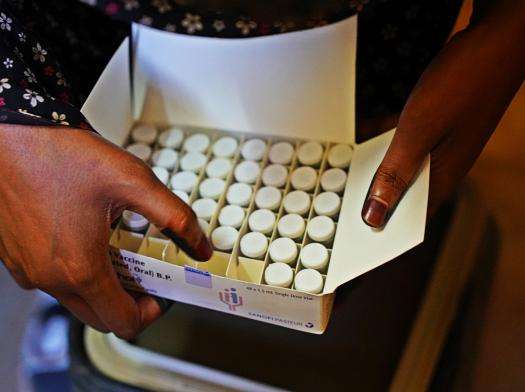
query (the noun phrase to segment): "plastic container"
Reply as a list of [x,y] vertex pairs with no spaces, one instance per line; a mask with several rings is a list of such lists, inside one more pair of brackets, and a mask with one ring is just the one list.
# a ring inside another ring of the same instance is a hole
[[272,186],[278,188],[283,188],[286,184],[288,175],[288,171],[285,166],[278,164],[271,164],[264,169],[262,173],[262,181],[265,186]]
[[247,206],[250,202],[253,190],[251,186],[243,183],[235,183],[229,186],[226,196],[226,199],[229,204],[236,205],[243,207]]
[[211,240],[213,245],[215,249],[222,251],[231,251],[239,235],[238,230],[230,226],[219,226],[213,230],[211,236]]
[[246,160],[259,161],[263,159],[266,148],[266,142],[258,138],[254,138],[247,141],[242,145],[241,149],[241,153],[242,157]]
[[273,230],[275,224],[276,218],[275,214],[271,211],[266,209],[259,209],[251,213],[248,220],[248,224],[251,231],[259,232],[265,234],[270,234]]
[[305,269],[298,272],[295,277],[294,282],[294,288],[297,290],[309,293],[310,294],[318,294],[322,291],[324,284],[323,278],[321,274],[317,271],[313,269]]
[[311,141],[302,144],[299,148],[297,152],[297,158],[299,162],[303,165],[312,166],[316,166],[320,164],[322,160],[324,150],[322,145],[319,142]]
[[197,133],[190,136],[185,140],[183,145],[183,149],[188,152],[197,152],[204,153],[208,148],[210,144],[210,140],[208,136],[202,133]]
[[327,159],[328,163],[331,167],[338,168],[347,168],[350,164],[352,157],[353,153],[353,149],[349,145],[343,144],[339,144],[332,146],[328,153]]
[[296,214],[288,214],[282,217],[281,217],[278,223],[277,228],[280,236],[289,238],[294,239],[298,239],[304,235],[306,225],[305,221],[300,215]]
[[310,196],[304,191],[297,190],[289,193],[284,197],[283,202],[283,206],[285,211],[290,214],[296,214],[304,216],[308,213],[311,205]]
[[292,160],[294,152],[294,148],[292,144],[287,142],[279,142],[272,145],[269,151],[268,158],[271,163],[286,165],[290,164]]
[[341,206],[341,199],[336,193],[332,192],[323,192],[318,195],[314,198],[313,205],[314,210],[317,215],[324,215],[329,217],[333,217],[339,213]]
[[329,262],[329,254],[327,249],[324,245],[319,243],[314,242],[308,244],[303,247],[300,253],[299,258],[302,266],[320,271],[325,269]]
[[338,193],[344,191],[346,184],[347,176],[345,172],[341,169],[337,168],[333,168],[324,172],[321,176],[320,182],[323,190]]
[[264,274],[266,283],[271,286],[289,288],[293,280],[293,272],[292,268],[288,265],[283,263],[273,263],[268,265],[266,269]]
[[227,158],[234,156],[235,153],[238,147],[238,143],[236,139],[228,136],[225,136],[220,138],[213,144],[212,149],[213,156]]
[[243,161],[237,165],[234,171],[234,176],[237,181],[242,183],[251,184],[255,183],[260,173],[260,165],[253,161]]
[[181,147],[182,142],[184,138],[184,133],[181,129],[174,127],[170,127],[161,133],[158,138],[158,142],[161,147],[177,149]]
[[199,186],[199,193],[201,197],[206,198],[210,198],[216,200],[218,200],[223,193],[226,187],[225,181],[217,178],[208,178],[201,182]]
[[258,208],[263,209],[267,209],[273,211],[277,210],[280,206],[282,198],[281,191],[274,187],[266,186],[261,188],[256,192],[255,199],[255,204]]
[[207,176],[211,178],[216,178],[225,179],[231,170],[233,166],[232,162],[228,159],[224,158],[215,158],[209,162],[206,167],[205,171]]
[[268,238],[261,233],[257,232],[251,232],[244,235],[241,239],[240,243],[240,247],[241,253],[245,256],[250,258],[259,259],[263,258],[265,254],[268,247]]
[[223,207],[220,212],[218,218],[219,224],[222,226],[229,226],[233,227],[237,229],[241,226],[245,217],[245,213],[244,209],[238,206],[234,205],[228,205]]
[[330,218],[326,216],[317,216],[308,222],[307,233],[308,235],[313,241],[325,243],[330,241],[333,239],[335,232],[335,225],[334,221]]
[[297,246],[294,241],[288,238],[281,237],[283,238],[278,238],[272,241],[268,249],[270,258],[272,261],[277,262],[289,264],[293,264],[295,262],[298,253]]
[[296,169],[292,172],[290,180],[293,188],[297,190],[308,191],[312,191],[315,187],[317,180],[317,171],[311,167],[307,166],[303,166]]

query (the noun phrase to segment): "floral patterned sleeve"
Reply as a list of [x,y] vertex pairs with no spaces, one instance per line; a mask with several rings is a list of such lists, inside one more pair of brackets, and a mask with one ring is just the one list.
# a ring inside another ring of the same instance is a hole
[[70,101],[71,94],[68,82],[64,77],[60,67],[52,52],[38,36],[24,28],[10,8],[5,2],[0,1],[0,123],[35,125],[63,125],[90,129],[89,125],[78,109]]

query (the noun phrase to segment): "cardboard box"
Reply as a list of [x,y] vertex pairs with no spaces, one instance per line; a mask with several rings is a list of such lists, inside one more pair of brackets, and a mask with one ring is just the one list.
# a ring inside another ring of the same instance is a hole
[[347,143],[353,145],[354,151],[323,293],[317,296],[261,284],[264,264],[240,257],[236,248],[231,254],[216,252],[211,261],[201,264],[189,260],[170,243],[158,238],[150,231],[145,237],[118,229],[112,234],[110,252],[116,270],[123,284],[128,288],[199,306],[312,333],[322,333],[327,326],[336,287],[392,259],[423,241],[429,184],[429,160],[424,166],[383,231],[373,230],[362,222],[360,213],[370,182],[393,136],[394,130],[362,144],[355,145],[355,66],[357,18],[353,17],[334,24],[310,30],[265,37],[242,39],[221,39],[176,35],[140,26],[134,26],[132,38],[126,39],[110,61],[82,109],[85,116],[102,135],[118,145],[126,144],[132,125],[137,121],[162,125],[175,124],[188,128],[209,129],[205,132],[232,133],[242,138],[256,135],[297,140],[317,140],[326,143]]

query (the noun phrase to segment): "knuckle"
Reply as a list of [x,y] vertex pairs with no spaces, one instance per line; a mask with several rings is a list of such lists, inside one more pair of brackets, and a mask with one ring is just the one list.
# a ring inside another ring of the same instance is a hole
[[78,269],[74,269],[67,272],[67,286],[79,292],[84,292],[88,290],[92,286],[94,281],[95,281],[95,277],[93,273],[89,272],[89,270]]
[[378,169],[375,175],[375,180],[381,182],[381,183],[390,187],[399,192],[404,192],[408,187],[408,181],[403,178],[399,173],[397,169],[391,166],[387,165],[381,165]]
[[137,336],[140,331],[140,326],[137,321],[137,323],[130,323],[114,328],[112,332],[119,338],[125,340],[130,340]]

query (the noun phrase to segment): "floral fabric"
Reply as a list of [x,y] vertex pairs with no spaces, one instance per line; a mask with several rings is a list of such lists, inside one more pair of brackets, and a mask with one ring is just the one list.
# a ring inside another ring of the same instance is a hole
[[109,59],[124,37],[129,34],[129,22],[133,21],[175,33],[230,38],[246,38],[306,29],[333,23],[358,13],[357,92],[356,103],[358,117],[372,117],[399,112],[420,75],[448,37],[462,0],[447,0],[423,2],[416,0],[327,0],[330,6],[319,12],[319,1],[300,1],[302,17],[283,18],[278,9],[272,11],[272,18],[257,19],[234,7],[219,10],[202,6],[195,0],[81,0],[86,4],[73,0],[0,0],[0,122],[24,124],[59,125],[90,128],[79,109]]

